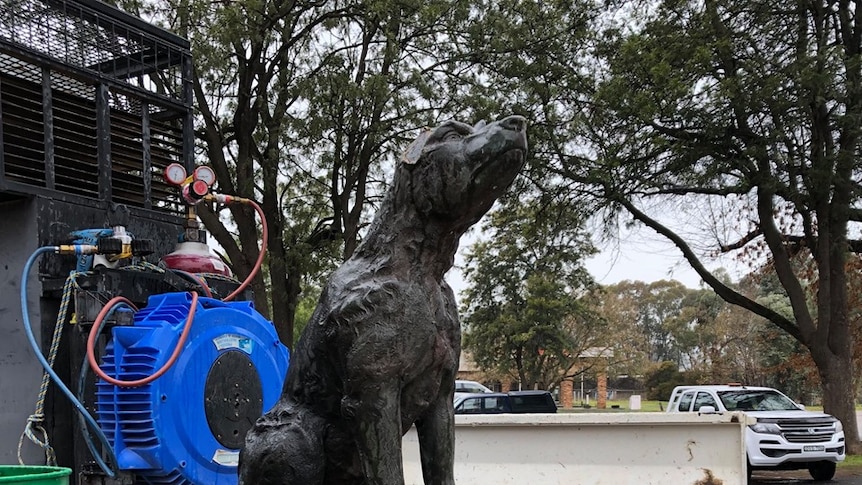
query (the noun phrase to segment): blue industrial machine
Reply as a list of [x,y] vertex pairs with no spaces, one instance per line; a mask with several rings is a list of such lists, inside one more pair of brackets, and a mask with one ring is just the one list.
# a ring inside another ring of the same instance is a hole
[[[99,254],[99,245],[74,244],[40,247],[28,259],[22,276],[21,301],[24,327],[30,343],[46,373],[43,390],[49,376],[73,404],[82,419],[81,431],[93,458],[101,470],[82,470],[80,483],[204,485],[238,483],[236,467],[245,436],[258,417],[277,402],[289,363],[289,351],[282,345],[271,322],[258,313],[250,301],[227,301],[210,297],[200,297],[196,291],[153,292],[139,311],[130,299],[117,294],[103,304],[94,318],[87,301],[106,295],[104,277],[114,273],[122,279],[139,271],[130,265],[118,270],[99,266],[82,274],[73,272],[66,284],[79,277],[83,285],[77,290],[78,314],[90,323],[86,349],[79,347],[89,364],[81,365],[77,385],[67,385],[53,369],[68,306],[62,304],[47,360],[33,335],[28,309],[27,278],[38,257],[45,254]],[[32,418],[23,433],[45,448],[49,462],[55,454],[46,437],[43,443],[35,436]],[[171,270],[144,263],[145,274],[170,281]],[[110,325],[110,335],[106,339],[99,359],[95,343],[102,340],[101,329]],[[82,403],[92,401],[97,412],[97,422]],[[90,291],[88,278],[101,283],[102,290]],[[98,375],[94,384],[87,384],[88,369]],[[112,250],[113,244],[103,238],[98,242]],[[38,410],[30,417],[43,415],[41,396]],[[201,283],[210,295],[214,291],[207,283]],[[190,280],[179,278],[179,283],[194,284]],[[93,442],[92,435],[98,436],[99,445]],[[206,275],[196,275],[205,282]]]
[[[97,382],[98,422],[113,445],[119,469],[134,472],[144,484],[236,484],[236,465],[245,435],[258,417],[276,402],[288,364],[288,354],[279,341],[272,324],[257,313],[249,302],[224,302],[210,298],[200,298],[192,327],[178,359],[168,371],[152,383],[139,387],[119,387],[104,381]],[[127,381],[152,375],[165,364],[180,339],[192,301],[190,294],[183,292],[150,296],[148,305],[136,313],[132,326],[113,326],[112,338],[106,348],[102,368],[108,375]]]

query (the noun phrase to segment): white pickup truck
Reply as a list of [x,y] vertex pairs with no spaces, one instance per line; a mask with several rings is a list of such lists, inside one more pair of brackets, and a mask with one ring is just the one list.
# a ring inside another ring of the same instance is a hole
[[831,480],[835,473],[836,464],[845,459],[845,439],[842,423],[833,416],[819,412],[808,411],[780,392],[772,388],[735,385],[699,385],[695,386],[679,386],[673,389],[666,412],[696,412],[704,414],[740,411],[757,420],[756,424],[749,425],[745,432],[745,441],[749,478],[753,469],[770,470],[807,469],[814,480],[821,481]]

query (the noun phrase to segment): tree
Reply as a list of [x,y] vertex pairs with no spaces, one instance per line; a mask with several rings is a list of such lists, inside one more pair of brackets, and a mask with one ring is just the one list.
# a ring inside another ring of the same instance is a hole
[[[327,251],[336,234],[326,222],[332,212],[326,205],[327,179],[315,159],[301,158],[291,142],[297,106],[307,99],[301,84],[319,68],[312,62],[304,63],[298,54],[308,50],[312,34],[329,22],[348,21],[355,12],[347,6],[325,8],[314,2],[245,1],[212,3],[193,0],[124,0],[121,5],[137,14],[160,21],[178,34],[190,39],[195,66],[190,80],[195,98],[198,160],[212,166],[217,175],[218,191],[259,201],[269,227],[268,256],[261,271],[252,283],[256,309],[274,321],[282,342],[291,346],[294,313],[305,276],[328,267]],[[224,250],[230,266],[240,278],[248,275],[259,254],[261,220],[248,206],[229,206],[229,220],[212,207],[201,204],[197,213],[212,236]]]
[[[452,54],[443,40],[466,28],[465,2],[331,1],[240,0],[232,2],[208,2],[197,0],[126,0],[125,5],[167,23],[169,28],[191,40],[195,69],[192,78],[196,104],[199,159],[214,166],[221,192],[259,200],[269,226],[268,254],[265,266],[253,284],[257,309],[271,317],[284,344],[292,344],[295,314],[303,286],[338,260],[349,257],[357,245],[376,196],[383,193],[383,164],[394,160],[418,129],[459,111],[458,96],[448,88],[459,84],[451,79],[471,60]],[[247,275],[257,257],[260,231],[254,212],[242,206],[231,206],[228,218],[203,205],[198,214],[239,276]]]
[[646,340],[642,332],[639,322],[641,311],[637,293],[632,291],[626,291],[635,284],[645,285],[640,282],[620,282],[622,283],[602,287],[598,294],[597,312],[607,323],[611,351],[614,356],[614,370],[616,374],[643,377],[650,367],[649,350],[645,344]]
[[697,371],[680,371],[678,366],[675,362],[663,361],[651,365],[644,378],[644,388],[646,395],[646,399],[663,401],[669,399],[675,386],[686,385],[700,384],[702,382],[702,377]]
[[[489,66],[491,84],[518,77],[512,67],[521,61],[531,72],[562,73],[549,88],[529,83],[517,86],[525,93],[512,95],[529,103],[523,110],[535,116],[534,154],[542,168],[558,175],[556,192],[564,188],[579,196],[575,204],[583,211],[584,194],[603,207],[612,226],[624,215],[672,240],[705,283],[724,299],[772,322],[807,348],[821,376],[825,409],[855,430],[854,386],[847,384],[847,375],[854,375],[845,262],[860,243],[848,239],[848,225],[858,223],[860,120],[862,116],[862,28],[851,2],[810,2],[781,5],[766,1],[700,1],[644,2],[640,9],[627,2],[598,18],[596,37],[558,36],[558,42],[523,41],[523,26],[539,17],[533,9],[513,10],[515,28],[497,31],[518,33],[519,39],[498,39],[526,46],[518,59]],[[700,259],[710,251],[741,252],[760,264],[771,265],[792,308],[792,319],[730,287],[706,269]],[[543,2],[544,15],[565,24],[567,4]],[[813,261],[814,274],[796,272],[792,260],[801,257]],[[667,223],[669,211],[687,215],[677,228]],[[850,453],[861,452],[858,435],[851,434],[847,442]],[[819,288],[812,303],[805,287],[814,284]],[[571,52],[579,52],[583,60],[572,60]],[[552,21],[547,31],[557,35]]]
[[570,377],[573,365],[586,349],[603,345],[603,323],[594,312],[589,290],[594,283],[581,264],[582,259],[594,252],[593,246],[581,229],[582,220],[568,215],[562,218],[553,202],[539,199],[525,205],[512,198],[504,208],[493,213],[484,228],[489,239],[475,243],[467,256],[465,275],[468,283],[463,299],[466,303],[463,310],[465,333],[464,347],[469,350],[481,368],[509,376],[527,387],[536,386],[553,389],[564,377]]
[[[607,215],[629,217],[671,240],[706,284],[723,299],[768,320],[809,350],[823,385],[824,408],[842,420],[848,429],[856,429],[854,387],[846,379],[854,374],[846,265],[848,254],[861,246],[848,238],[848,227],[862,219],[859,207],[860,122],[862,114],[862,24],[851,2],[806,2],[781,5],[765,1],[669,1],[646,5],[644,18],[632,18],[632,7],[609,14],[594,45],[593,89],[564,106],[555,105],[555,113],[567,113],[571,122],[562,127],[554,118],[543,124],[549,128],[541,158],[545,168],[559,175],[560,186],[577,187],[608,209]],[[732,288],[706,269],[702,261],[706,248],[724,252],[741,252],[759,264],[769,262],[793,311],[790,317]],[[583,77],[562,78],[559,90],[584,88]],[[549,73],[558,68],[555,50],[539,61]],[[668,210],[687,215],[677,228],[666,222]],[[849,453],[861,452],[858,435],[851,433],[847,439]],[[800,272],[794,258],[810,259],[814,273]],[[805,289],[814,283],[818,287],[812,301]]]
[[708,375],[708,371],[712,369],[717,360],[721,358],[726,341],[735,337],[726,326],[722,326],[718,318],[721,313],[728,305],[711,290],[703,289],[688,289],[681,303],[681,309],[679,314],[672,316],[669,325],[673,332],[676,344],[680,354],[680,362],[685,369],[696,370]]
[[661,363],[672,363],[676,370],[697,371],[696,376],[711,376],[714,367],[722,362],[726,342],[735,338],[736,334],[720,323],[718,317],[727,305],[710,290],[687,288],[677,281],[662,280],[650,283],[638,281],[624,281],[603,287],[601,294],[599,313],[607,321],[613,335],[612,351],[615,357],[614,369],[618,373],[642,377],[654,372],[655,366]]
[[[862,257],[854,254],[849,260],[847,270],[850,280],[850,289],[849,293],[850,299],[848,303],[851,310],[848,316],[850,320],[852,329],[854,346],[853,351],[853,358],[857,369],[862,368]],[[857,397],[860,396],[860,391],[862,391],[862,379],[857,378],[855,383]]]
[[[649,362],[674,362],[679,367],[683,366],[683,353],[689,350],[682,347],[679,341],[684,331],[688,329],[688,322],[684,321],[686,300],[692,291],[677,281],[662,280],[650,283],[638,281],[625,281],[605,287],[604,308],[611,312],[607,317],[619,329],[632,326],[632,336],[644,359]],[[626,309],[623,313],[619,313],[620,308]]]
[[[703,370],[711,377],[711,383],[728,383],[735,382],[753,385],[767,385],[768,379],[769,365],[764,356],[773,352],[776,337],[785,333],[764,319],[754,315],[744,308],[733,305],[726,305],[716,318],[715,324],[720,330],[715,333],[719,334],[716,351],[711,357],[711,367]],[[775,383],[776,387],[784,387]]]

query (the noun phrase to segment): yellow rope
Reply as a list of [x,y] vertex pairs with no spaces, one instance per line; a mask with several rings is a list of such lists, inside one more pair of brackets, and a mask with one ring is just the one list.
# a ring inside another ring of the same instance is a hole
[[[44,450],[46,455],[46,464],[50,466],[57,466],[56,455],[49,441],[48,435],[43,425],[44,419],[44,405],[48,387],[50,383],[50,375],[44,371],[36,404],[36,409],[33,414],[28,417],[26,426],[19,439],[17,454],[19,465],[25,465],[21,453],[25,436],[32,442]],[[56,320],[50,348],[47,358],[50,368],[54,365],[59,348],[62,332],[62,327],[66,320],[73,286],[77,287],[76,277],[81,273],[71,272],[65,282],[59,312]],[[37,434],[41,435],[41,440]]]
[[[22,449],[25,435],[32,442],[44,450],[46,457],[46,464],[50,466],[57,466],[55,451],[50,444],[47,432],[43,426],[44,418],[44,405],[48,387],[50,383],[50,375],[44,371],[34,413],[28,417],[26,426],[19,439],[17,453],[19,465],[25,465],[22,455]],[[72,271],[65,281],[60,307],[55,325],[50,348],[47,358],[49,366],[53,368],[59,350],[63,325],[66,321],[73,288],[80,289],[76,279],[81,273]],[[146,270],[163,273],[164,269],[143,260],[137,265],[122,268],[135,271]]]

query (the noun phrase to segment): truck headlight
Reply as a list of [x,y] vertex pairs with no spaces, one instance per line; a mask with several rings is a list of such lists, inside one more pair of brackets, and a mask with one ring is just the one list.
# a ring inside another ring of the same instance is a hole
[[757,433],[768,434],[781,434],[781,431],[778,425],[774,423],[757,423],[749,426],[753,431]]
[[843,425],[841,421],[836,419],[835,424],[834,422],[836,432],[840,432],[843,431]]

